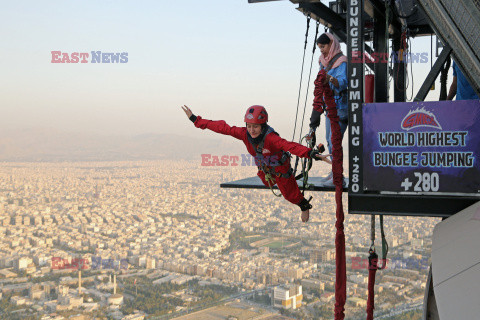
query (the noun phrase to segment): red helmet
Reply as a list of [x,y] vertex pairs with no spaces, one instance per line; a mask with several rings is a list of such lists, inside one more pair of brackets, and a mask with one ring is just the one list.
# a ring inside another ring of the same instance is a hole
[[253,105],[247,109],[245,116],[245,122],[248,123],[259,124],[263,124],[267,122],[268,120],[268,114],[266,110],[263,106],[257,105]]

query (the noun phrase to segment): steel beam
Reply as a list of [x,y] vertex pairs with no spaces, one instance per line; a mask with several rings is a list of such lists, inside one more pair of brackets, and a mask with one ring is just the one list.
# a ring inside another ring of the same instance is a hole
[[[405,78],[406,64],[402,58],[402,61],[397,62],[397,61],[394,62],[393,67],[394,98],[394,102],[406,102],[406,76]],[[401,37],[395,37],[392,41],[393,52],[399,52],[401,45]]]
[[[365,10],[372,18],[376,18],[381,17],[385,22],[386,16],[386,8],[385,3],[379,0],[365,0]],[[391,13],[392,20],[389,25],[392,27],[393,35],[396,36],[400,35],[402,27],[402,23],[398,20],[398,16],[394,15],[394,12],[392,8]]]
[[415,101],[424,101],[429,91],[442,69],[442,67],[445,63],[452,51],[451,45],[446,44],[441,53],[435,62],[433,66],[422,85],[414,100]]
[[349,193],[349,214],[377,214],[388,215],[411,216],[447,217],[455,214],[479,201],[480,197],[465,197],[431,196],[426,195],[416,196],[412,196],[373,194],[355,194]]
[[[338,14],[322,3],[318,2],[313,3],[301,2],[299,5],[298,10],[304,13],[310,13],[317,17],[320,22],[331,29],[333,34],[342,42],[347,43],[347,37],[346,20]],[[372,54],[373,52],[372,48],[365,44],[365,50],[368,54]],[[374,63],[366,63],[368,67],[372,70],[374,70]]]
[[[381,59],[375,65],[374,69],[375,77],[375,102],[388,102],[388,60]],[[388,45],[389,37],[386,36],[386,22],[384,17],[376,12],[374,22],[374,48],[375,52],[379,53],[383,53],[388,55]]]

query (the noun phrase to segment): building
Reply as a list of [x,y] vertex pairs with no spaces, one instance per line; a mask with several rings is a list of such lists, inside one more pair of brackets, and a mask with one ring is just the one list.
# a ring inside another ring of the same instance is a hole
[[322,250],[321,256],[321,260],[322,262],[326,262],[330,261],[335,260],[335,258],[336,254],[334,249],[328,249],[323,251]]
[[146,269],[155,269],[156,265],[156,260],[153,258],[147,257],[146,262]]
[[25,297],[15,296],[14,296],[10,298],[10,302],[16,306],[23,305],[24,305],[26,301]]
[[69,288],[68,286],[60,285],[56,288],[56,292],[58,296],[60,296],[67,295],[69,292]]
[[309,252],[309,261],[311,265],[316,264],[320,262],[321,262],[321,251],[317,249],[314,249]]
[[121,305],[123,302],[123,295],[119,294],[114,294],[108,297],[108,303],[111,305]]
[[32,300],[38,300],[45,299],[45,290],[39,285],[33,285],[29,290],[29,298]]
[[16,260],[15,259],[14,266],[17,271],[18,271],[26,269],[29,265],[33,263],[33,259],[32,259],[29,257],[21,257]]
[[0,279],[5,278],[13,278],[17,277],[17,274],[6,269],[2,269],[1,271],[0,269]]
[[[363,308],[367,306],[367,301],[363,299],[356,297],[351,297],[347,299],[347,303],[355,307],[361,307]],[[423,300],[423,297],[422,298]]]
[[302,279],[301,281],[302,287],[306,289],[317,290],[321,292],[323,292],[325,287],[324,282],[323,284],[320,280],[314,279]]
[[68,305],[74,308],[80,307],[83,303],[83,297],[81,296],[77,296],[69,295],[68,298]]
[[301,306],[301,303],[303,299],[302,290],[302,285],[289,285],[287,286],[280,286],[274,288],[274,296],[273,303],[274,307],[286,309],[296,309]]
[[144,320],[145,316],[145,315],[138,313],[134,313],[136,314],[131,314],[126,316],[121,319],[122,320]]
[[295,279],[301,279],[303,276],[303,270],[301,268],[293,267],[288,269],[288,277]]

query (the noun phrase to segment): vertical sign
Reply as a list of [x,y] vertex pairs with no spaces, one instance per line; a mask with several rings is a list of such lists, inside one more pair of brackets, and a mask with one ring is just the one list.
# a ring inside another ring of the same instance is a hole
[[349,192],[354,194],[363,193],[363,176],[362,172],[363,168],[362,143],[362,105],[364,97],[364,69],[363,58],[358,56],[363,54],[364,50],[363,27],[363,0],[348,0],[347,19],[347,28],[348,32],[347,39],[347,49],[348,67],[347,71],[348,85],[349,130],[349,173],[350,179],[349,188]]

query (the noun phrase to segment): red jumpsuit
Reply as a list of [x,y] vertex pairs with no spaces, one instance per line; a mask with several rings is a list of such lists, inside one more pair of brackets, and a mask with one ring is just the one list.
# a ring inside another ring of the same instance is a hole
[[[272,159],[272,157],[281,158],[282,154],[282,149],[300,157],[308,157],[312,149],[306,147],[297,143],[288,141],[282,138],[278,135],[274,133],[266,135],[262,152],[265,159]],[[248,140],[246,127],[231,127],[224,121],[215,121],[203,119],[198,115],[194,124],[197,128],[208,129],[221,134],[228,135],[243,141],[246,146],[249,154],[256,158],[255,148]],[[271,175],[285,199],[294,204],[298,205],[304,198],[296,182],[294,175],[292,173],[289,178],[280,177]],[[287,173],[290,168],[290,159],[284,163],[275,167],[275,171],[279,173]],[[264,172],[259,170],[257,174],[265,185],[268,186]]]

